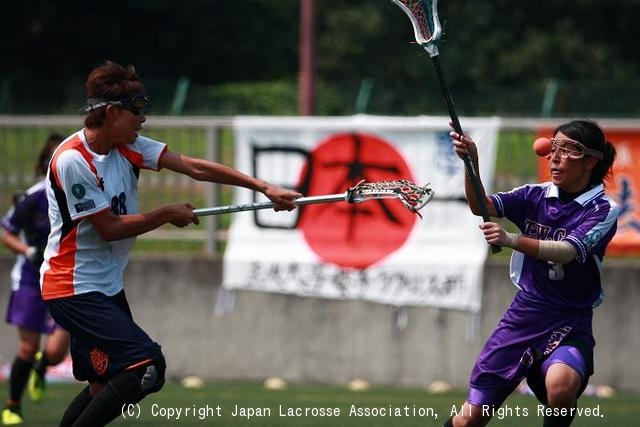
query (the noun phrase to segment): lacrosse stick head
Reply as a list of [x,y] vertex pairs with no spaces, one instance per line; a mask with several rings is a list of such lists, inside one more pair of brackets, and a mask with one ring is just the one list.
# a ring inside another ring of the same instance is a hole
[[395,4],[402,9],[409,18],[414,29],[415,38],[417,43],[421,45],[432,45],[441,39],[442,31],[437,11],[437,0],[390,0]]
[[359,203],[368,200],[375,199],[388,198],[399,199],[407,209],[416,213],[428,203],[433,198],[434,193],[428,184],[424,186],[420,186],[408,180],[401,180],[370,182],[361,181],[353,187],[348,190],[347,200],[351,203]]

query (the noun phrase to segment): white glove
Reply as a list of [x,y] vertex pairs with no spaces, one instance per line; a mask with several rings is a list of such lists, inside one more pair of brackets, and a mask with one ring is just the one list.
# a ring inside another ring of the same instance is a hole
[[25,251],[24,256],[31,262],[33,262],[34,261],[36,256],[37,256],[38,250],[36,247],[31,246]]

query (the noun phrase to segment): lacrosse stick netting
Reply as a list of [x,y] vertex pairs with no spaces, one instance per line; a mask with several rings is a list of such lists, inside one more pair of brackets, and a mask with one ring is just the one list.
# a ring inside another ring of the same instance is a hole
[[442,37],[442,28],[440,24],[437,9],[437,0],[393,0],[391,1],[403,10],[410,20],[413,26],[416,42],[425,48],[431,56],[438,54],[436,43]]
[[357,203],[368,199],[391,198],[396,198],[400,200],[406,208],[413,212],[417,213],[421,209],[433,198],[434,193],[428,184],[424,186],[420,186],[408,180],[396,180],[392,181],[368,182],[362,181],[348,190],[348,201]]

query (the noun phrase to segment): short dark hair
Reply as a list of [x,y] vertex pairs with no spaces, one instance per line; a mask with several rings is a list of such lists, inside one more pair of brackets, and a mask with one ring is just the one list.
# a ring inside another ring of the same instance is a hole
[[[131,65],[124,66],[111,61],[106,61],[91,71],[85,83],[85,90],[87,98],[93,98],[111,101],[117,101],[127,97],[136,93],[144,93],[144,87],[137,74],[135,68]],[[106,108],[98,108],[94,110],[90,110],[85,118],[85,126],[88,128],[93,128],[101,126],[104,121]]]

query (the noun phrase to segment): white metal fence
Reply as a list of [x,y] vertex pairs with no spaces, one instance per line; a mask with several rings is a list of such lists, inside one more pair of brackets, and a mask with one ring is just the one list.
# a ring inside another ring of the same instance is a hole
[[[82,116],[20,116],[0,115],[0,213],[4,213],[10,205],[13,193],[25,189],[35,181],[33,167],[37,154],[50,132],[60,133],[65,136],[82,127]],[[188,155],[203,157],[228,164],[233,162],[233,117],[180,117],[160,116],[149,117],[145,125],[145,134],[153,138],[167,142],[172,149]],[[522,118],[518,119],[503,119],[499,139],[498,161],[493,189],[504,190],[536,179],[535,159],[531,151],[532,138],[537,129],[554,127],[568,119],[549,119]],[[198,207],[211,206],[230,202],[228,191],[210,183],[197,182],[187,177],[163,171],[159,173],[142,173],[140,180],[140,203],[142,209],[150,209],[168,203],[188,202]],[[174,239],[203,241],[205,254],[213,254],[220,250],[219,242],[224,241],[228,220],[216,216],[204,218],[201,225],[187,230],[164,227],[144,237],[151,239]],[[618,119],[595,119],[603,128],[614,130],[640,130],[640,120]]]

